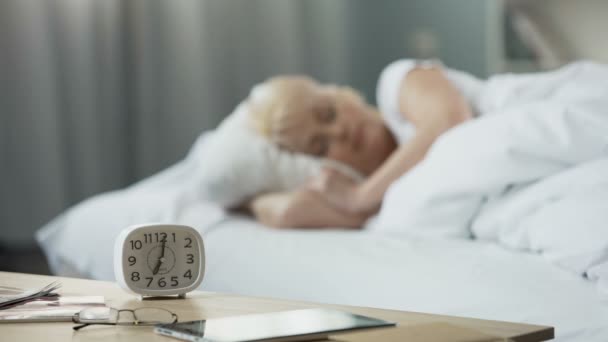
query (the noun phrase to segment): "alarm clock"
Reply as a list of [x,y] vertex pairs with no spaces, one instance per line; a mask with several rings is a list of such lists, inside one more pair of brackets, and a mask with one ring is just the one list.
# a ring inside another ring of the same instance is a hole
[[128,227],[121,232],[115,240],[114,259],[114,269],[116,278],[121,287],[129,292],[139,295],[141,299],[148,297],[176,295],[180,298],[185,298],[186,293],[197,288],[203,279],[205,267],[205,257],[203,240],[200,234],[193,228],[185,225],[165,224],[142,224]]

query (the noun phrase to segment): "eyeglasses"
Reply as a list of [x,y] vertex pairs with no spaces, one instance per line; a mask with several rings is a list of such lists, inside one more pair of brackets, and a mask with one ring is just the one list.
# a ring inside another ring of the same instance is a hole
[[74,315],[71,320],[75,323],[81,324],[73,327],[74,330],[79,330],[87,326],[96,324],[99,325],[121,325],[126,326],[130,325],[145,326],[149,326],[162,323],[175,323],[179,320],[176,314],[165,309],[149,307],[133,309],[118,309],[106,307],[96,307],[82,310]]

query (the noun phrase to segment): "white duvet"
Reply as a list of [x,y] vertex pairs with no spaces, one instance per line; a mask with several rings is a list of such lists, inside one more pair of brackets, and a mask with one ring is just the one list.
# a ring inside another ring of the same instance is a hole
[[562,267],[597,281],[600,287],[608,295],[608,67],[588,62],[580,62],[554,72],[522,77],[504,75],[492,78],[487,82],[481,101],[483,116],[448,132],[438,140],[422,163],[394,183],[387,192],[379,217],[367,228],[373,232],[419,236],[476,238],[495,241],[511,248],[536,251]]

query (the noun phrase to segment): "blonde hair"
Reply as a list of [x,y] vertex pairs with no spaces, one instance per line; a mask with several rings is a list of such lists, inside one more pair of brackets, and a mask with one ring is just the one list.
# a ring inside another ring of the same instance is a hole
[[[249,110],[250,118],[255,130],[264,137],[276,143],[280,142],[279,141],[278,133],[285,124],[285,118],[292,103],[296,100],[301,97],[301,90],[307,88],[311,89],[320,85],[317,81],[307,76],[299,75],[286,75],[273,77],[254,87],[247,99],[247,103]],[[340,94],[353,100],[361,103],[365,103],[363,96],[354,89],[347,87],[339,87]]]
[[314,86],[318,84],[315,80],[306,76],[294,75],[288,76],[279,76],[273,77],[260,84],[256,85],[252,90],[247,100],[251,121],[255,129],[263,136],[271,140],[286,113],[289,105],[297,94],[296,89],[304,87]]

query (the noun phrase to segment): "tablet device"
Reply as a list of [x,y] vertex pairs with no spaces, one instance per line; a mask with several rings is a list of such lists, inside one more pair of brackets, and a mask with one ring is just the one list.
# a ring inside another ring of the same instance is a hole
[[245,315],[169,324],[160,324],[155,326],[156,333],[188,341],[209,342],[226,342],[263,341],[297,341],[325,339],[331,334],[356,330],[390,326],[394,327],[395,323],[373,318],[330,309],[303,309],[297,310],[276,312],[270,313]]

